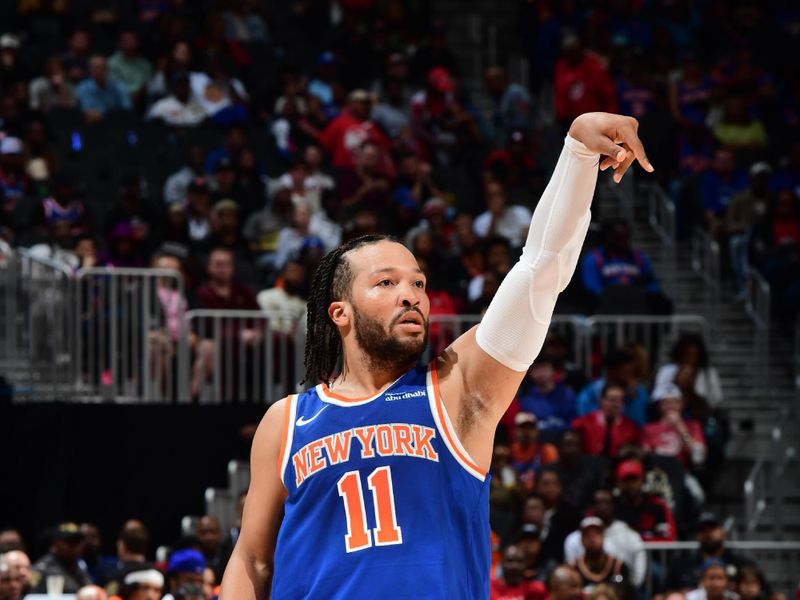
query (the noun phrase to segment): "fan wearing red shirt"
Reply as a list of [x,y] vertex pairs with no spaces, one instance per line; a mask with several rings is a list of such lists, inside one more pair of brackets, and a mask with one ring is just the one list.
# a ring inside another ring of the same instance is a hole
[[706,456],[706,446],[701,423],[693,419],[684,420],[682,413],[684,406],[683,396],[679,388],[673,382],[657,387],[653,394],[653,400],[657,401],[661,417],[659,421],[647,424],[643,429],[642,438],[642,444],[653,453],[658,455],[674,457],[681,461],[684,467],[701,466]]
[[538,600],[546,598],[546,589],[542,582],[523,581],[524,559],[524,554],[519,546],[512,544],[505,549],[502,562],[502,576],[491,580],[490,589],[490,600]]
[[640,534],[643,541],[673,541],[677,539],[675,522],[670,508],[662,498],[643,492],[644,472],[642,464],[634,458],[620,462],[616,470],[617,485],[620,493],[615,502],[615,518],[623,521]]
[[554,74],[555,108],[557,119],[563,123],[568,123],[577,116],[585,112],[604,111],[617,112],[616,91],[613,82],[604,65],[598,58],[584,50],[579,39],[569,33],[562,42],[563,56],[556,64]]
[[391,146],[391,142],[379,127],[370,120],[371,101],[367,92],[363,90],[354,90],[349,94],[347,107],[336,118],[332,120],[321,134],[319,140],[324,149],[332,155],[332,162],[333,166],[340,169],[351,170],[355,169],[359,150],[365,142],[370,141],[377,145],[383,152],[384,170],[391,175],[394,171],[387,154]]
[[613,383],[607,383],[602,390],[600,401],[600,408],[572,421],[572,428],[581,435],[584,454],[596,456],[601,455],[613,458],[617,456],[621,447],[627,444],[637,444],[641,436],[637,425],[629,418],[623,415],[625,390],[621,385]]

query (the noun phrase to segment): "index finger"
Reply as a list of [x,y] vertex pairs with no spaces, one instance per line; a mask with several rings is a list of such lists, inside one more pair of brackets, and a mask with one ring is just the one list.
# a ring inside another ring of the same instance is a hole
[[624,141],[633,153],[636,159],[645,170],[649,172],[653,172],[654,168],[647,157],[642,143],[638,136],[636,126],[630,126],[632,127],[622,129],[621,133]]

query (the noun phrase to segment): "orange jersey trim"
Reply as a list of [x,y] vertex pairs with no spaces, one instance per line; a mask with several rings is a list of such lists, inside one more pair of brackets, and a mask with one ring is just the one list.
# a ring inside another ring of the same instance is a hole
[[462,462],[470,468],[481,474],[485,477],[487,472],[475,464],[470,457],[460,451],[458,439],[454,432],[451,432],[441,396],[439,389],[438,374],[435,361],[431,362],[431,378],[435,401],[436,408],[443,431],[446,436],[453,451]]

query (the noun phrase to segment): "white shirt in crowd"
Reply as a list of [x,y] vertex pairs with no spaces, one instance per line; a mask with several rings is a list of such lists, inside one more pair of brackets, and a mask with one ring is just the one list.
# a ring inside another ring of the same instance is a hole
[[192,99],[184,104],[174,96],[170,95],[154,103],[148,112],[147,117],[148,120],[159,119],[172,126],[195,126],[204,120],[207,115],[204,109],[199,103]]
[[[513,205],[505,208],[502,214],[497,220],[494,231],[494,234],[502,236],[510,240],[511,245],[515,247],[521,247],[525,241],[527,230],[531,222],[532,214],[528,208],[520,205]],[[488,238],[493,216],[489,211],[485,211],[476,217],[473,223],[473,229],[476,235],[482,238]]]
[[[694,391],[699,395],[705,398],[708,403],[711,407],[718,407],[722,402],[724,398],[720,378],[717,370],[713,367],[709,366],[704,369],[698,369],[696,373]],[[670,363],[661,367],[658,371],[655,382],[654,389],[666,383],[673,383],[679,368],[678,364]]]
[[[632,582],[636,587],[643,584],[647,570],[647,556],[641,536],[624,522],[616,519],[605,529],[603,546],[606,553],[613,555],[623,561],[629,569]],[[581,533],[579,529],[569,534],[565,540],[564,545],[565,562],[570,563],[575,561],[585,553],[581,540]]]

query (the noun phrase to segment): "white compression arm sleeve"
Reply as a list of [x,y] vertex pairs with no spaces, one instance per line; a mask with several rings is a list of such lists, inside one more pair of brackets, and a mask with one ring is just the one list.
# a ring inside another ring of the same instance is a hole
[[568,284],[574,272],[591,218],[590,207],[596,185],[599,154],[590,151],[579,141],[567,135],[564,147],[552,176],[535,210],[521,258],[504,279],[478,327],[476,335],[477,343],[485,352],[510,369],[521,372],[527,370],[539,352],[544,342],[558,295]]

